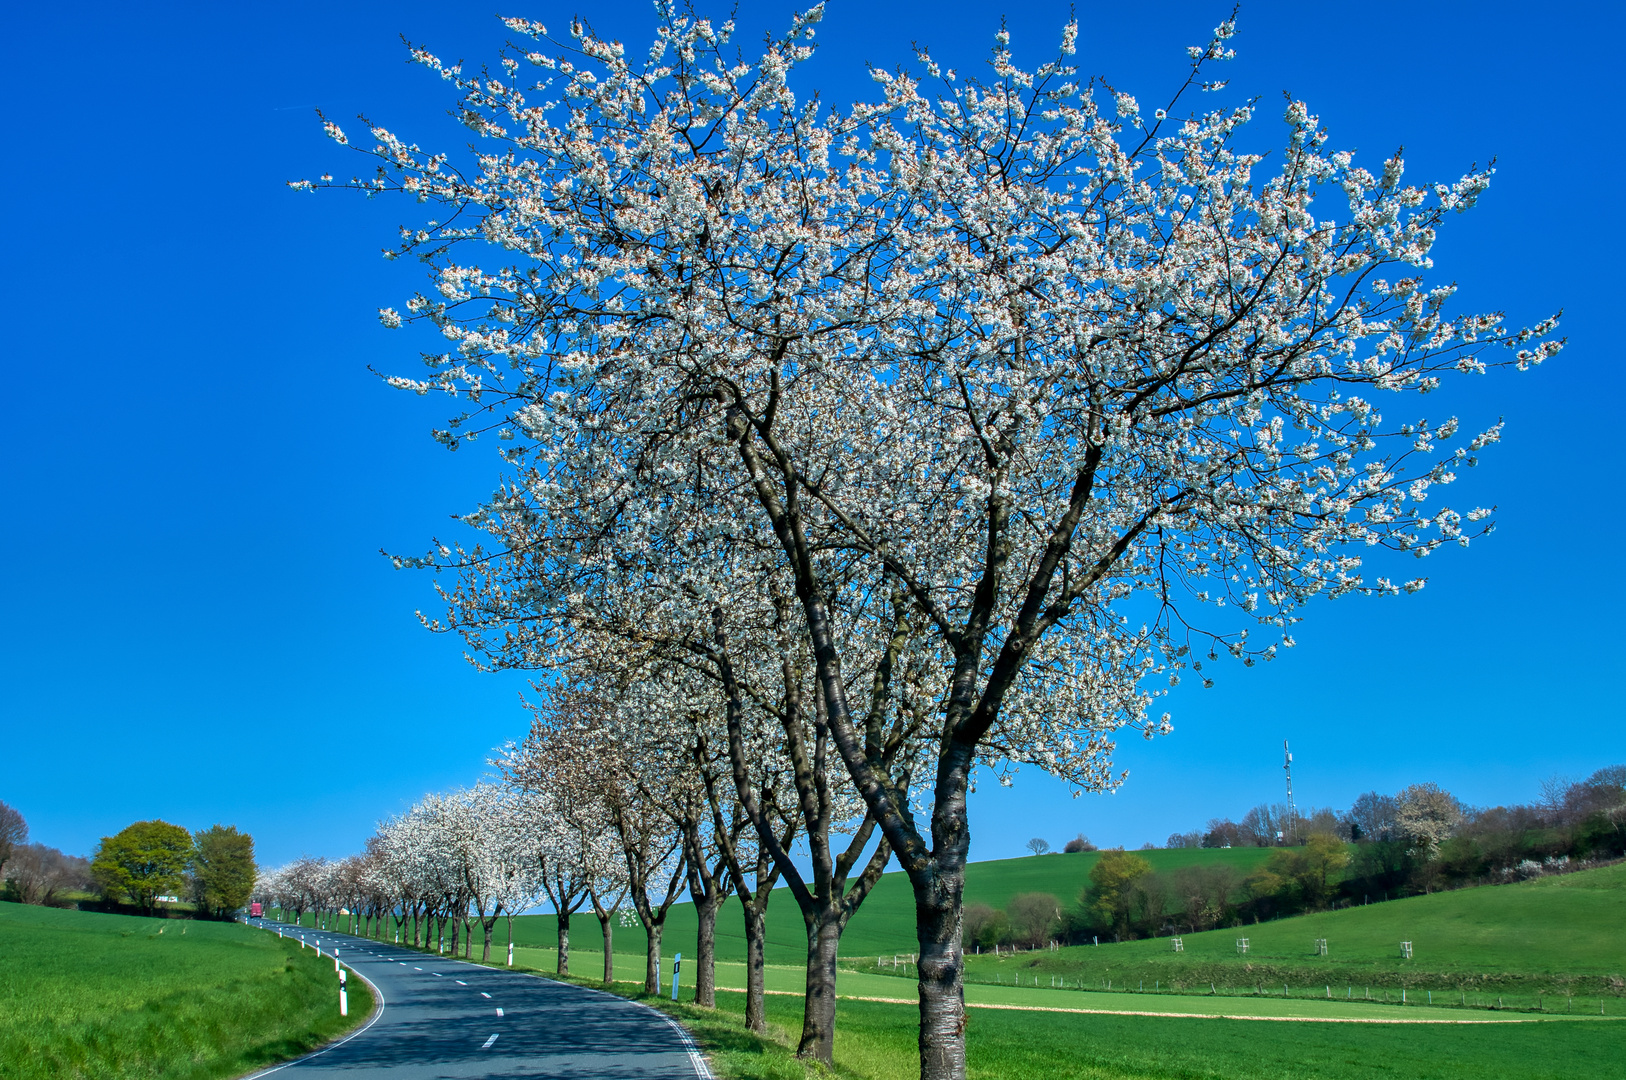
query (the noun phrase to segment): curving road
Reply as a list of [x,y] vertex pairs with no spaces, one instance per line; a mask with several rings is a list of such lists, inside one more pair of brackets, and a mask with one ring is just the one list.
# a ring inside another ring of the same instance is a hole
[[286,1072],[288,1079],[322,1077],[355,1080],[386,1076],[394,1080],[440,1080],[444,1078],[579,1078],[673,1080],[710,1080],[710,1072],[686,1032],[662,1013],[613,995],[529,975],[475,965],[341,934],[298,929],[257,918],[250,923],[312,942],[319,937],[323,954],[331,957],[336,946],[341,963],[372,984],[382,1006],[369,1023],[348,1037],[308,1056],[258,1072],[245,1080]]

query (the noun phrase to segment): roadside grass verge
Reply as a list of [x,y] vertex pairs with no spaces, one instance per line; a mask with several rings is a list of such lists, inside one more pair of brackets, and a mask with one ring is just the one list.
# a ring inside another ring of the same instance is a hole
[[319,1046],[364,1020],[373,1009],[373,997],[362,980],[350,981],[350,1017],[338,1016],[337,983],[331,962],[274,935],[234,923],[183,921],[60,910],[0,902],[0,1076],[8,1080],[219,1080],[296,1056]]

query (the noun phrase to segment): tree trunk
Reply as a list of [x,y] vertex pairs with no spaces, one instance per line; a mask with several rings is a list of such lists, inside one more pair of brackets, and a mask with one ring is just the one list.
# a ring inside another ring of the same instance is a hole
[[570,924],[571,911],[560,909],[557,914],[557,926],[558,948],[556,969],[557,973],[563,976],[569,976]]
[[765,915],[753,904],[743,904],[746,945],[746,1027],[756,1033],[766,1033],[764,990],[765,964]]
[[664,925],[660,922],[646,925],[646,954],[645,993],[658,995],[660,980],[661,942]]
[[482,963],[488,963],[490,954],[491,946],[492,929],[495,921],[495,915],[489,919],[482,918],[483,942]]
[[715,956],[716,920],[720,903],[717,890],[714,886],[711,891],[695,903],[698,925],[695,964],[695,1004],[707,1008],[715,1008]]
[[808,929],[808,953],[804,1010],[804,1024],[797,1052],[798,1057],[815,1059],[828,1063],[833,1061],[836,994],[836,960],[843,924],[839,917],[826,916],[823,920],[811,920]]
[[916,884],[917,936],[920,951],[918,963],[920,1080],[961,1080],[965,1075],[965,1015],[962,974],[961,922],[963,874],[951,871]]
[[602,983],[609,984],[613,982],[613,955],[612,951],[613,931],[612,920],[615,911],[612,910],[598,916],[601,926],[603,946],[603,964]]

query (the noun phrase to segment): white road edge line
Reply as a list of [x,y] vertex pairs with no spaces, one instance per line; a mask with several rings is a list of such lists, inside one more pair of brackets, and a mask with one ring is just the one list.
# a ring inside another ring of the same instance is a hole
[[714,1080],[703,1055],[687,1030],[677,1021],[664,1013],[651,1009],[667,1022],[677,1034],[683,1044],[698,1080]]
[[498,1040],[498,1034],[493,1033],[482,1045],[481,1049],[488,1049]]
[[[592,993],[596,993],[647,1010],[663,1020],[675,1031],[684,1047],[697,1080],[715,1080],[703,1055],[687,1030],[676,1020],[652,1006],[591,987],[581,987]],[[546,976],[532,975],[548,982]]]

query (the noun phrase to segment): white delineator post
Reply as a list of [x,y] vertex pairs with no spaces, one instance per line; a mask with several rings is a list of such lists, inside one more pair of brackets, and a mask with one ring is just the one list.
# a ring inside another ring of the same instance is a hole
[[347,972],[342,968],[338,968],[339,980],[339,1004],[341,1017],[348,1017],[347,987]]
[[507,966],[513,967],[514,949],[513,941],[509,941],[507,947]]

